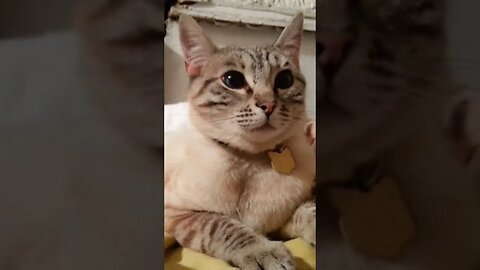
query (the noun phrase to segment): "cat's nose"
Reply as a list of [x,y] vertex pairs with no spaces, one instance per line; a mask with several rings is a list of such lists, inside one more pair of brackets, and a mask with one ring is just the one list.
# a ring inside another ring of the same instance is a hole
[[316,50],[317,58],[321,70],[327,81],[332,80],[338,71],[340,67],[352,45],[352,39],[346,35],[342,34],[328,33],[324,33],[324,34],[317,36]]
[[262,109],[265,113],[268,118],[271,114],[272,114],[274,109],[275,109],[276,105],[276,103],[274,102],[263,102],[261,103],[257,103],[256,106]]

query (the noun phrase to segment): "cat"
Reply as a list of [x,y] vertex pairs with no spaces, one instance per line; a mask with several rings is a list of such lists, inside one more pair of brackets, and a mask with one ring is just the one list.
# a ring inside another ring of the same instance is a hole
[[[267,238],[267,234],[278,232],[288,237],[303,237],[314,244],[315,238],[315,204],[310,200],[313,189],[315,173],[315,154],[310,132],[312,124],[307,121],[304,102],[306,81],[299,68],[299,57],[303,27],[303,15],[299,12],[284,30],[274,45],[244,47],[238,46],[216,47],[193,18],[182,14],[179,19],[180,41],[184,55],[186,70],[190,80],[188,95],[191,129],[187,131],[183,130],[165,135],[165,231],[174,236],[181,245],[224,260],[241,269],[294,269],[294,262],[286,247]],[[275,158],[270,159],[266,153],[280,147],[290,152],[296,162],[292,172],[275,172]]]
[[338,217],[327,203],[317,202],[319,219],[323,221],[317,225],[318,269],[476,269],[480,266],[480,213],[479,194],[469,174],[455,156],[445,123],[456,91],[447,60],[447,43],[445,25],[447,2],[442,0],[361,0],[357,1],[337,0],[322,0],[317,3],[317,70],[317,120],[319,133],[317,149],[317,199],[328,191],[328,186],[341,184],[355,176],[357,169],[372,160],[381,159],[384,172],[393,177],[399,185],[416,225],[416,237],[395,260],[390,261],[361,253],[351,247],[342,236],[338,224]]

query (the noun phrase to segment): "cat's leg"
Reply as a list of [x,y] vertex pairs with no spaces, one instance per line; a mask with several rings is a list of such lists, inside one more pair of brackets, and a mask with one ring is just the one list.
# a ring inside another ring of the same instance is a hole
[[[291,218],[287,222],[280,230],[279,233],[282,238],[288,239],[300,237],[312,244],[316,245],[316,208],[315,199],[302,204],[297,208]],[[306,138],[307,143],[313,145],[316,140],[316,126],[315,121],[309,121],[306,125],[304,129],[304,134]]]
[[290,239],[300,237],[312,244],[316,245],[316,205],[314,199],[313,201],[309,201],[299,206],[295,211],[293,215],[287,222],[280,230],[280,235],[284,238]]
[[182,246],[222,259],[243,270],[282,270],[294,270],[294,262],[290,253],[280,242],[274,242],[267,239],[267,238],[228,216],[215,213],[192,211],[184,211],[169,209],[165,209],[165,231],[174,236]]

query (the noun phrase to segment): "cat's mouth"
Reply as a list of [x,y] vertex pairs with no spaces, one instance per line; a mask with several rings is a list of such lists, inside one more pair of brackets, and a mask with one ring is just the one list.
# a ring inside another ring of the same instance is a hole
[[256,127],[249,130],[252,132],[262,132],[271,131],[276,130],[274,129],[276,128],[269,124],[271,123],[266,122],[266,123],[258,127]]

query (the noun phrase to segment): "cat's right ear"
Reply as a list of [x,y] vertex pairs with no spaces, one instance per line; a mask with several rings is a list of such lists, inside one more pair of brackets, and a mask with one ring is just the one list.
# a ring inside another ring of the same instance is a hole
[[278,39],[273,46],[277,47],[292,58],[297,65],[299,64],[300,49],[301,45],[303,30],[303,24],[304,18],[302,13],[297,13],[292,20],[286,27],[283,31]]
[[179,19],[179,27],[180,41],[184,56],[188,76],[195,77],[200,75],[204,66],[207,62],[210,56],[215,52],[216,48],[210,40],[205,34],[203,30],[197,22],[189,15],[182,14]]

